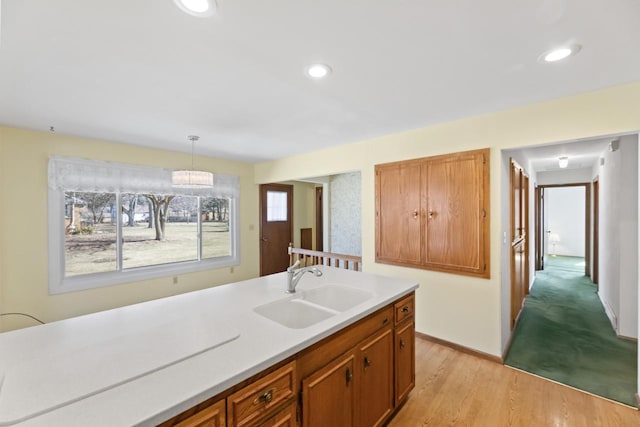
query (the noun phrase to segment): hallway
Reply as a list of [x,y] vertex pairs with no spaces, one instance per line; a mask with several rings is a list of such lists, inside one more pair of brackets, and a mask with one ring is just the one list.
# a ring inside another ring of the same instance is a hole
[[611,326],[597,295],[597,288],[584,273],[584,258],[551,256],[546,258],[545,270],[536,272],[536,279],[520,316],[505,364],[601,396],[636,407],[635,399],[637,372],[637,343],[618,338]]

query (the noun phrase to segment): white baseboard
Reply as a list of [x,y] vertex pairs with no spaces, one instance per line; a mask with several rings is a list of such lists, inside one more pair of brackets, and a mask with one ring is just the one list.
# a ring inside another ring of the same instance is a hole
[[617,317],[611,308],[607,303],[602,297],[600,292],[598,291],[597,293],[600,301],[604,309],[606,314],[609,319],[612,326],[617,335],[618,333],[618,322]]

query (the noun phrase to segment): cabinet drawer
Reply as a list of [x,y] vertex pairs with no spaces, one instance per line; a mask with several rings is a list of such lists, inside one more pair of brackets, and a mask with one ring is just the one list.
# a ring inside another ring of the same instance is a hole
[[395,319],[395,323],[397,324],[408,318],[412,318],[414,316],[415,300],[414,294],[411,295],[394,304]]
[[187,419],[177,424],[176,427],[225,427],[225,404],[224,399],[198,412]]
[[284,403],[295,396],[297,392],[296,366],[294,361],[257,380],[240,390],[227,397],[227,419],[229,427],[240,427],[249,425],[270,415]]
[[275,415],[259,425],[261,427],[297,427],[297,406],[294,400]]

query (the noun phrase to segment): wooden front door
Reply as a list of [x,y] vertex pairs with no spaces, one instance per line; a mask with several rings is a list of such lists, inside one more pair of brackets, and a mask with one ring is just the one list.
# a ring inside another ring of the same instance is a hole
[[262,184],[260,188],[260,275],[263,276],[284,271],[289,265],[288,245],[293,241],[293,186],[281,184]]

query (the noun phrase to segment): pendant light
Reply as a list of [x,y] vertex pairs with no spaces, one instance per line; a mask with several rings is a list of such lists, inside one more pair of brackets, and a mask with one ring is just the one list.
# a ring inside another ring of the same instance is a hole
[[191,142],[192,146],[191,159],[191,170],[177,170],[172,172],[172,186],[180,188],[206,188],[213,187],[213,175],[211,172],[194,170],[194,148],[195,142],[199,140],[199,136],[191,135],[187,137]]
[[566,157],[559,157],[559,167],[564,169],[568,167],[568,163],[569,161],[568,157],[564,156]]

